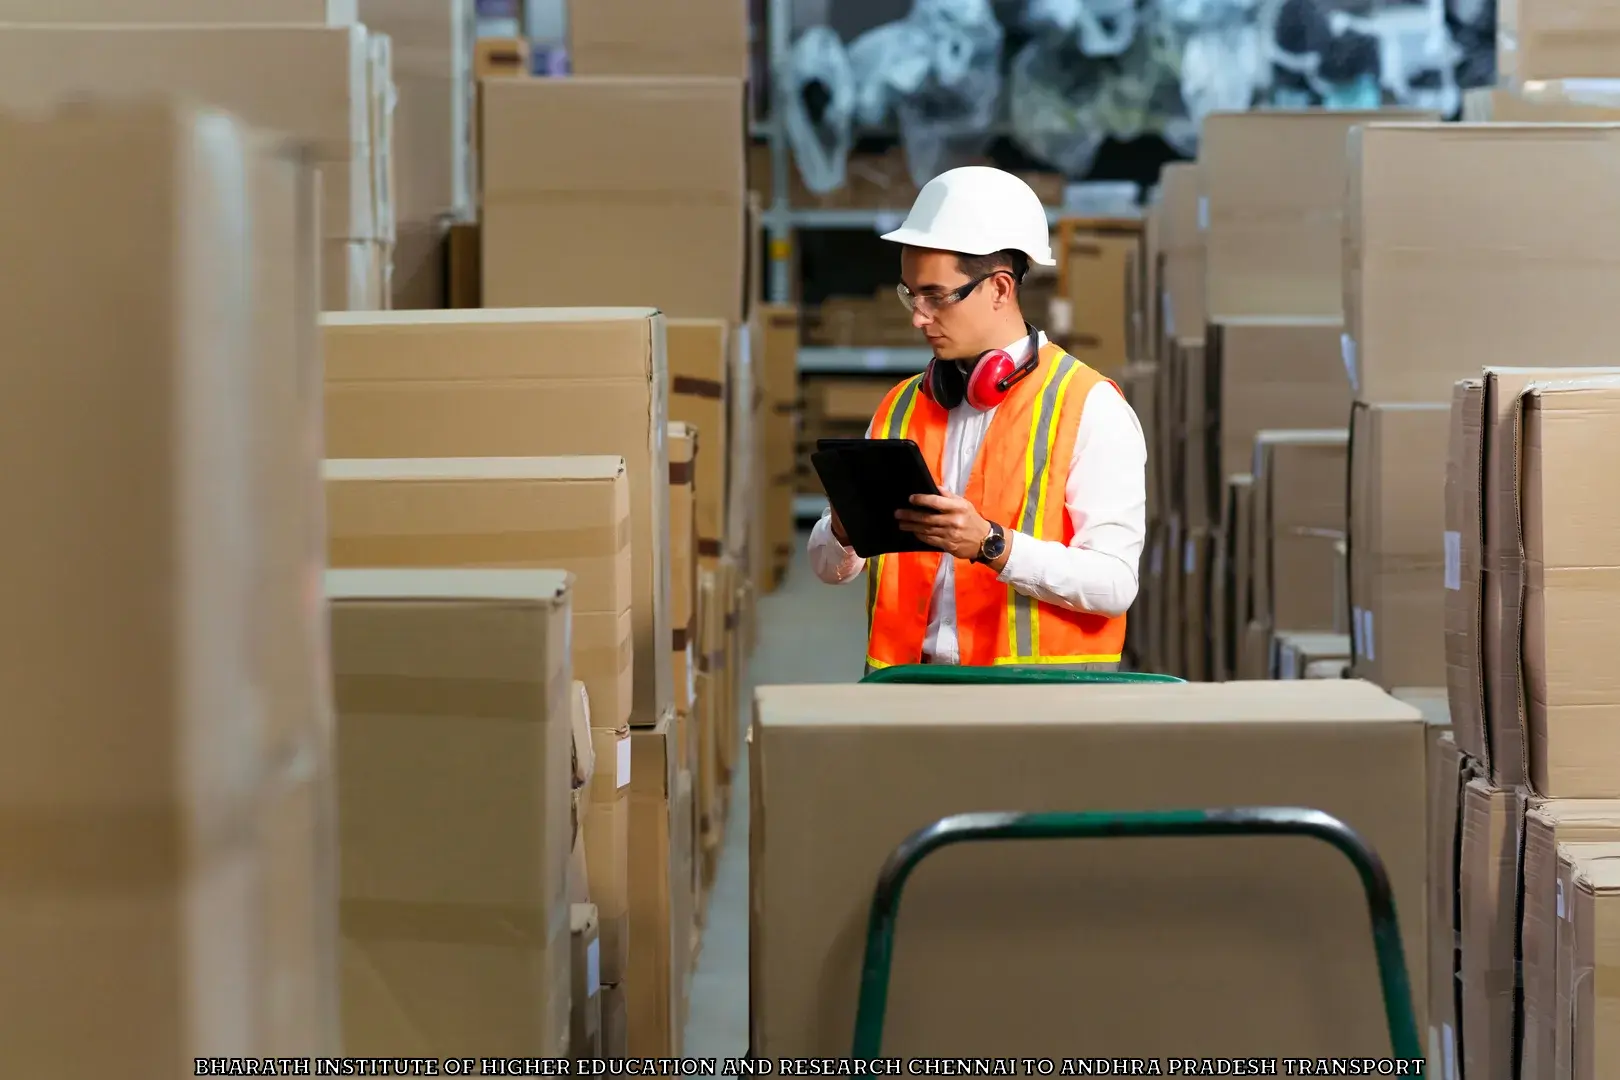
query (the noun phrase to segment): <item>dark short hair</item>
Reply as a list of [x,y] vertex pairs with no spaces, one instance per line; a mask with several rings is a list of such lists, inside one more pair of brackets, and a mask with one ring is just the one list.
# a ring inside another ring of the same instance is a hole
[[957,254],[959,271],[971,279],[987,277],[998,270],[1007,269],[1015,280],[1015,286],[1021,286],[1030,268],[1030,259],[1024,252],[1014,249],[1006,249],[986,255]]

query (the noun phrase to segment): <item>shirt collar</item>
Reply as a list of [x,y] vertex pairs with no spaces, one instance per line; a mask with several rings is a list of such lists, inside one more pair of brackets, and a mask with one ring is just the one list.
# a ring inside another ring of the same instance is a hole
[[[1004,347],[1003,351],[1007,352],[1015,364],[1020,364],[1029,358],[1029,336],[1026,332],[1014,342]],[[1047,344],[1046,334],[1038,331],[1036,337],[1036,345],[1037,349]]]

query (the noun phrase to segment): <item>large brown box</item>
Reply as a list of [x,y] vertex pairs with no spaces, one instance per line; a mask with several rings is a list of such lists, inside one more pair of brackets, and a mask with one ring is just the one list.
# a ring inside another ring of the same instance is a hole
[[1294,315],[1338,317],[1342,311],[1341,224],[1345,208],[1346,136],[1354,126],[1377,120],[1439,118],[1433,114],[1401,111],[1307,110],[1264,110],[1213,113],[1203,120],[1198,166],[1200,185],[1199,221],[1205,249],[1205,302],[1208,319],[1247,315]]
[[[1426,726],[1421,714],[1364,682],[1316,682],[1091,687],[1081,711],[1060,687],[791,686],[758,689],[751,738],[752,1048],[767,1056],[837,1055],[848,1051],[873,882],[894,847],[922,825],[971,805],[1005,810],[1168,809],[1188,806],[1309,805],[1343,819],[1381,854],[1393,886],[1420,1025],[1426,1022]],[[1388,1030],[1360,885],[1337,851],[1304,841],[1116,839],[1088,846],[1084,860],[1055,858],[1046,844],[964,844],[931,856],[909,880],[900,917],[883,1048],[890,1055],[1064,1055],[1080,1015],[1093,1056],[1243,1056],[1257,1041],[1283,1056],[1388,1055]],[[1072,763],[1087,761],[1088,785],[1075,788]],[[1086,964],[1052,963],[1073,950]]]
[[1587,0],[1556,2],[1549,0],[1510,0],[1500,5],[1497,13],[1496,58],[1498,78],[1506,85],[1562,79],[1601,84],[1620,77],[1620,58],[1615,55],[1620,42],[1620,18],[1609,6]]
[[1611,464],[1620,448],[1620,376],[1582,380],[1532,382],[1521,397],[1513,425],[1518,435],[1518,456],[1501,497],[1517,502],[1517,540],[1524,560],[1515,621],[1503,620],[1519,640],[1508,662],[1520,666],[1529,782],[1539,794],[1561,798],[1620,798],[1620,725],[1620,677],[1616,673],[1614,632],[1609,628],[1620,601],[1620,509]]
[[[1444,400],[1455,380],[1477,376],[1482,367],[1523,365],[1539,358],[1563,368],[1612,363],[1614,342],[1620,335],[1620,306],[1613,304],[1613,254],[1620,249],[1620,189],[1611,181],[1620,152],[1620,125],[1526,124],[1374,124],[1353,131],[1345,229],[1345,310],[1348,364],[1354,372],[1358,399],[1383,402]],[[1454,196],[1436,201],[1429,193],[1443,189]]]
[[693,426],[705,450],[696,460],[694,482],[695,518],[699,540],[697,554],[710,567],[723,552],[728,501],[728,448],[730,444],[729,358],[732,338],[725,322],[714,319],[673,319],[666,321],[670,386],[670,419]]
[[[439,1057],[483,1053],[552,1056],[567,1052],[571,987],[569,894],[572,711],[569,648],[569,573],[543,570],[333,570],[326,574],[338,732],[345,1050],[366,1056],[397,1054],[402,1045]],[[500,925],[502,948],[490,948],[488,934]]]
[[1473,779],[1464,788],[1459,862],[1461,914],[1460,925],[1460,971],[1463,1043],[1463,1076],[1512,1076],[1516,1015],[1516,954],[1518,934],[1518,906],[1521,882],[1519,857],[1525,808],[1522,791],[1493,787],[1487,779]]
[[637,1057],[679,1056],[683,1034],[676,1025],[681,974],[678,968],[673,913],[676,906],[673,893],[678,887],[671,833],[673,825],[672,803],[676,782],[676,750],[668,719],[653,728],[634,731],[631,738],[633,762],[630,790],[630,965],[626,978],[629,1013],[629,1052]]
[[690,0],[677,6],[641,0],[578,0],[567,7],[570,71],[577,76],[717,76],[748,79],[750,66],[750,29],[747,8],[729,0]]
[[[15,978],[4,1000],[6,1071],[77,1078],[190,1073],[197,1054],[336,1052],[336,890],[329,709],[319,609],[300,588],[319,572],[318,403],[313,399],[316,244],[313,177],[290,155],[219,114],[143,106],[84,105],[56,115],[0,116],[4,248],[29,269],[8,287],[0,314],[12,361],[3,385],[16,415],[4,426],[7,470],[6,503],[29,524],[7,533],[4,694],[16,711],[3,779],[15,818],[1,953]],[[65,220],[98,244],[63,244]]]
[[634,725],[651,726],[673,706],[668,543],[667,374],[663,318],[647,309],[517,309],[335,314],[325,315],[327,453],[333,458],[538,456],[592,454],[624,457],[630,482],[635,674]]
[[1441,685],[1445,682],[1445,627],[1444,519],[1446,458],[1451,415],[1447,404],[1356,405],[1350,438],[1349,591],[1356,649],[1355,674],[1385,687]]
[[1345,630],[1337,624],[1335,600],[1337,577],[1334,542],[1344,536],[1348,431],[1344,430],[1315,431],[1264,431],[1256,439],[1252,545],[1254,568],[1251,577],[1253,616],[1273,630]]
[[65,96],[179,94],[228,110],[247,122],[303,140],[322,167],[322,233],[330,239],[392,241],[392,210],[385,202],[380,211],[373,184],[373,126],[369,34],[364,26],[69,26],[0,26],[0,103],[21,108],[49,107]]
[[1444,583],[1446,590],[1444,636],[1447,687],[1456,740],[1460,749],[1483,766],[1489,768],[1488,689],[1484,665],[1484,593],[1486,572],[1484,562],[1484,379],[1478,378],[1456,382],[1451,402],[1445,490]]
[[1429,1073],[1439,1076],[1457,1076],[1460,1042],[1458,965],[1460,924],[1458,861],[1463,789],[1474,774],[1475,765],[1458,749],[1449,730],[1430,749],[1430,874],[1428,915],[1430,952],[1429,965]]
[[633,561],[629,483],[621,457],[559,457],[551,458],[332,459],[325,463],[328,561],[335,568],[543,568],[565,570],[575,575],[571,598],[573,676],[586,684],[594,724],[613,728],[630,722],[633,692]]
[[745,318],[745,245],[744,84],[739,78],[568,78],[487,80],[482,86],[483,288],[485,305],[499,307],[631,304],[656,307],[669,317],[720,319],[735,325]]

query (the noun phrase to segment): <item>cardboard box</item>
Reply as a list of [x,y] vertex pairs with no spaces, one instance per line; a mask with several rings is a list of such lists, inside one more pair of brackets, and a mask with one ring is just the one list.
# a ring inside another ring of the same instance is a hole
[[1613,869],[1620,858],[1620,843],[1564,844],[1559,846],[1559,883],[1565,897],[1564,916],[1558,923],[1558,985],[1557,1076],[1593,1080],[1612,1069],[1612,1020],[1602,1002],[1608,996],[1610,953],[1603,931],[1608,914],[1603,905],[1615,887]]
[[[136,26],[0,26],[0,102],[25,110],[49,108],[66,96],[184,95],[228,110],[248,123],[299,138],[322,167],[323,236],[343,240],[388,240],[391,229],[374,200],[368,32],[364,26],[334,27],[305,26],[220,27]],[[301,73],[295,81],[284,76],[290,69]]]
[[[1620,125],[1376,124],[1354,130],[1349,143],[1352,162],[1345,233],[1347,364],[1354,372],[1358,399],[1383,402],[1443,400],[1455,380],[1477,376],[1482,367],[1518,365],[1543,356],[1565,368],[1612,363],[1612,342],[1620,332],[1620,310],[1612,302],[1612,255],[1620,246],[1620,191],[1610,181],[1620,148]],[[1424,194],[1438,186],[1459,196],[1437,201]]]
[[[571,982],[567,872],[570,854],[571,726],[569,634],[571,574],[541,570],[333,570],[326,577],[338,730],[343,922],[343,1045],[358,1054],[385,1055],[407,1044],[426,1054],[449,1057],[476,1045],[496,1054],[552,1056],[567,1052]],[[419,911],[450,908],[494,914],[532,929],[500,950],[422,923]],[[423,686],[440,688],[425,700]]]
[[729,358],[732,345],[727,325],[720,320],[671,319],[666,323],[670,374],[670,418],[694,427],[706,451],[696,459],[694,483],[695,517],[698,538],[697,555],[708,566],[721,556],[724,546],[728,491],[728,456],[731,440],[730,427]]
[[743,321],[745,292],[743,84],[738,78],[575,78],[490,80],[482,86],[483,176],[483,279],[485,303],[491,306],[632,304],[654,306],[670,317]]
[[494,77],[528,76],[531,72],[532,60],[530,44],[525,37],[480,37],[474,42],[473,57],[473,73],[476,80]]
[[628,1007],[626,990],[623,985],[605,985],[602,989],[602,1013],[603,1057],[628,1057]]
[[[1145,445],[1151,449],[1157,446],[1156,424],[1159,418],[1156,395],[1160,385],[1159,366],[1155,361],[1130,364],[1121,374],[1118,381],[1142,428]],[[1166,510],[1159,500],[1162,492],[1158,473],[1163,464],[1150,452],[1146,467],[1147,516],[1150,521],[1160,520]]]
[[592,904],[571,904],[571,998],[569,1055],[580,1058],[600,1056],[601,1051],[600,945],[596,910]]
[[1067,257],[1062,268],[1070,316],[1067,351],[1105,376],[1117,377],[1128,363],[1130,297],[1127,290],[1130,273],[1136,266],[1142,244],[1140,220],[1085,222],[1069,236]]
[[720,76],[747,80],[750,70],[750,29],[746,10],[726,0],[697,0],[675,7],[634,0],[589,0],[568,5],[569,59],[575,76]]
[[477,222],[456,222],[449,227],[447,242],[448,274],[448,288],[447,307],[454,309],[480,308],[482,304],[480,253],[481,239],[481,228]]
[[1458,746],[1465,754],[1489,768],[1490,753],[1487,725],[1489,685],[1484,668],[1484,594],[1486,571],[1484,563],[1484,379],[1461,380],[1455,385],[1451,403],[1445,498],[1445,649],[1448,692]]
[[[1418,711],[1361,682],[1093,686],[1079,712],[1072,691],[1057,687],[791,686],[758,689],[751,738],[752,1047],[771,1057],[843,1053],[851,1031],[873,880],[894,847],[920,826],[973,805],[1009,810],[1153,808],[1240,805],[1311,805],[1341,818],[1381,853],[1395,892],[1420,1024],[1425,1023],[1426,730]],[[1077,1008],[1086,1015],[1092,1055],[1218,1055],[1266,1039],[1269,1053],[1291,1056],[1388,1054],[1388,1031],[1366,928],[1365,900],[1340,856],[1323,846],[1203,838],[1189,841],[1117,840],[1091,845],[1083,865],[1057,858],[1043,845],[962,845],[932,858],[906,886],[885,1029],[885,1054],[1061,1055]],[[1090,780],[1082,792],[1058,761],[1087,760]],[[1051,963],[1070,948],[1086,953],[1085,965]],[[965,981],[956,974],[976,966],[997,978]]]
[[625,458],[630,487],[635,679],[633,724],[654,724],[673,704],[668,546],[667,371],[662,317],[647,309],[524,309],[504,310],[327,314],[322,320],[326,357],[326,450],[330,457],[480,457],[603,454]]
[[1521,879],[1519,858],[1524,814],[1524,796],[1518,791],[1493,787],[1487,779],[1473,779],[1464,788],[1459,870],[1461,901],[1460,971],[1463,1042],[1463,1076],[1511,1076],[1515,1041],[1518,911]]
[[[1527,684],[1522,680],[1526,569],[1541,574],[1544,568],[1526,563],[1519,491],[1525,462],[1522,444],[1522,394],[1534,382],[1620,374],[1620,368],[1488,368],[1485,372],[1483,461],[1486,576],[1484,595],[1484,674],[1492,682],[1489,698],[1490,769],[1498,785],[1520,785],[1529,781],[1530,757],[1522,695]],[[1607,792],[1546,792],[1542,794],[1603,795]]]
[[748,580],[752,570],[750,559],[752,529],[757,501],[757,420],[761,399],[755,367],[756,327],[752,323],[741,326],[732,336],[728,359],[728,420],[725,549],[736,561],[741,580]]
[[1330,632],[1279,631],[1274,638],[1274,665],[1276,678],[1286,680],[1347,677],[1351,651],[1350,635]]
[[1278,630],[1349,630],[1335,623],[1335,560],[1333,544],[1344,536],[1348,431],[1344,430],[1263,431],[1256,437],[1252,588],[1255,617]]
[[598,910],[602,980],[617,985],[628,976],[631,934],[630,913],[630,855],[631,809],[629,798],[633,766],[633,751],[629,728],[593,727],[591,737],[597,765],[592,780],[583,825],[590,900]]
[[1217,577],[1216,587],[1225,593],[1224,620],[1219,628],[1220,646],[1217,650],[1217,679],[1237,678],[1241,667],[1239,655],[1246,627],[1253,614],[1252,597],[1252,554],[1254,477],[1249,472],[1227,477],[1227,499],[1221,535],[1223,566]]
[[574,674],[586,684],[597,724],[613,728],[630,721],[633,691],[632,551],[629,483],[622,457],[559,457],[555,458],[333,459],[325,462],[328,558],[334,568],[552,568],[572,572],[572,663]]
[[[1459,1038],[1457,965],[1459,928],[1458,851],[1462,789],[1473,776],[1473,766],[1457,747],[1450,728],[1440,731],[1430,745],[1429,886],[1428,890],[1429,996],[1428,1074],[1445,1077],[1458,1075]],[[1424,706],[1396,692],[1395,696],[1423,710]]]
[[[3,949],[18,988],[7,997],[7,1069],[67,1076],[191,1071],[195,1054],[233,1054],[244,1041],[284,1054],[337,1047],[334,831],[320,612],[297,589],[318,567],[314,400],[301,393],[319,361],[309,348],[315,311],[314,178],[289,154],[222,115],[144,103],[0,117],[7,154],[0,172],[0,236],[29,271],[14,282],[0,316],[10,347],[6,454],[32,465],[8,472],[6,499],[30,524],[8,534],[5,695],[19,711],[4,776],[15,818]],[[62,241],[65,222],[102,241],[93,250]],[[114,979],[118,994],[86,993]]]
[[1356,627],[1354,674],[1385,687],[1435,685],[1445,682],[1445,475],[1451,419],[1447,404],[1362,404],[1355,406],[1350,436],[1349,582],[1352,625]]
[[1206,307],[1208,319],[1248,315],[1294,315],[1338,317],[1342,310],[1341,224],[1345,208],[1347,132],[1373,120],[1440,119],[1434,114],[1414,111],[1290,110],[1268,109],[1249,112],[1216,112],[1204,118],[1199,148],[1200,222],[1206,254]]
[[1181,569],[1181,606],[1177,629],[1183,638],[1182,659],[1183,678],[1194,681],[1208,681],[1212,675],[1211,561],[1215,539],[1206,528],[1192,528],[1183,539],[1180,553]]
[[1520,1076],[1527,1080],[1551,1080],[1558,1072],[1557,1048],[1559,1027],[1557,941],[1559,923],[1565,919],[1571,896],[1560,888],[1558,878],[1559,849],[1565,844],[1620,843],[1620,800],[1539,800],[1532,803],[1526,814],[1524,832],[1524,880],[1520,937],[1522,958],[1523,1009]]
[[1155,299],[1158,309],[1155,319],[1160,335],[1158,340],[1161,351],[1179,337],[1196,338],[1202,336],[1206,320],[1203,240],[1199,223],[1199,165],[1195,162],[1172,162],[1162,167],[1160,180],[1161,202],[1158,268],[1159,291]]
[[1612,95],[1582,79],[1550,79],[1517,88],[1481,87],[1464,92],[1462,121],[1470,123],[1489,122],[1522,123],[1613,123],[1620,120],[1620,103],[1616,103]]
[[1620,596],[1620,519],[1615,518],[1603,479],[1620,430],[1620,377],[1531,383],[1520,399],[1521,412],[1515,422],[1519,450],[1511,483],[1516,490],[1519,549],[1523,554],[1519,618],[1503,624],[1520,638],[1514,659],[1522,662],[1523,703],[1530,783],[1538,793],[1555,797],[1613,798],[1620,795],[1620,770],[1612,765],[1620,746],[1614,731],[1620,715],[1620,685],[1606,628]]
[[1249,471],[1253,460],[1255,436],[1262,430],[1335,428],[1347,423],[1352,402],[1340,352],[1341,322],[1335,318],[1288,318],[1263,316],[1224,319],[1210,323],[1207,332],[1207,380],[1212,437],[1206,464],[1215,495],[1221,494],[1227,476]]
[[673,421],[669,425],[670,538],[672,593],[672,663],[674,676],[678,737],[681,747],[680,760],[687,760],[686,748],[695,693],[697,613],[697,537],[694,500],[695,457],[698,446],[696,430],[688,424]]
[[671,837],[675,755],[668,717],[655,727],[631,732],[633,764],[630,789],[630,966],[626,976],[629,1017],[629,1052],[635,1056],[679,1056],[683,1034],[675,1025],[680,980],[676,968],[672,897],[674,866]]
[[1613,53],[1620,40],[1620,20],[1611,9],[1597,3],[1552,3],[1547,0],[1515,0],[1503,5],[1497,17],[1496,52],[1498,78],[1507,86],[1540,80],[1579,78],[1592,81],[1620,78],[1620,61]]

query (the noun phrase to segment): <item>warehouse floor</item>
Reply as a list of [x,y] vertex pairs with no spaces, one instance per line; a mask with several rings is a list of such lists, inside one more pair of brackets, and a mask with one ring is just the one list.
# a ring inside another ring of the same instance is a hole
[[[863,578],[842,587],[825,586],[815,578],[803,553],[808,534],[799,533],[793,564],[783,587],[758,602],[758,646],[747,677],[743,708],[743,731],[750,719],[752,691],[756,685],[855,681],[861,675],[864,652]],[[712,894],[702,948],[692,985],[684,1052],[689,1056],[725,1058],[745,1054],[748,1042],[747,828],[748,822],[748,774],[744,755],[733,790],[730,820]]]

